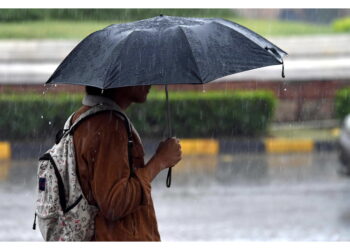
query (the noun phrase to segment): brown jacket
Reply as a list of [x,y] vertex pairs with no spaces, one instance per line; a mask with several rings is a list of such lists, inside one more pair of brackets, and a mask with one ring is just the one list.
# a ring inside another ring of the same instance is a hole
[[[133,131],[134,145],[132,154],[136,177],[130,177],[130,171],[128,161],[127,132],[123,120],[115,115],[108,111],[93,116],[81,123],[74,132],[73,136],[75,145],[78,176],[85,196],[91,204],[95,205],[100,209],[95,219],[95,235],[93,240],[100,241],[160,241],[156,218],[153,203],[151,196],[151,185],[143,170],[145,166],[144,161],[144,152],[142,144],[137,132]],[[73,117],[73,122],[77,119],[79,115],[91,108],[87,106],[82,106]]]

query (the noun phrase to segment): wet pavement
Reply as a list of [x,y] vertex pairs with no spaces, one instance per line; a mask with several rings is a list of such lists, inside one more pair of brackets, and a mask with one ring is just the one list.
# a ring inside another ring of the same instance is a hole
[[[190,157],[185,157],[180,165],[174,168],[172,187],[169,189],[165,187],[166,171],[156,178],[153,185],[153,195],[160,233],[163,241],[350,241],[350,179],[338,174],[339,164],[336,152],[323,152],[325,153],[272,155],[264,154],[248,154]],[[36,160],[9,161],[0,162],[0,241],[42,241],[40,232],[32,230],[34,207]]]

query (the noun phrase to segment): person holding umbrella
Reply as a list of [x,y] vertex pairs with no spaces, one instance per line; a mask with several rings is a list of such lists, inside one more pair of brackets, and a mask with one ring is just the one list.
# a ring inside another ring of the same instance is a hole
[[[74,131],[74,144],[77,161],[77,172],[86,198],[99,209],[95,222],[95,233],[94,240],[125,240],[129,241],[140,240],[144,241],[160,239],[151,196],[151,182],[161,170],[168,168],[167,187],[171,185],[171,168],[181,160],[181,148],[178,140],[172,137],[170,122],[167,84],[205,84],[224,76],[273,65],[282,65],[282,76],[284,77],[283,58],[287,53],[254,32],[238,24],[219,18],[194,18],[161,16],[129,23],[111,25],[90,35],[81,41],[63,61],[48,80],[46,84],[74,84],[86,86],[87,94],[83,101],[83,106],[73,115],[73,122],[90,110],[101,105],[120,111],[120,117],[106,111],[96,114],[80,124]],[[168,127],[168,139],[160,143],[155,155],[144,165],[142,143],[137,133],[123,112],[132,103],[141,103],[145,101],[151,85],[164,84],[166,92]]]

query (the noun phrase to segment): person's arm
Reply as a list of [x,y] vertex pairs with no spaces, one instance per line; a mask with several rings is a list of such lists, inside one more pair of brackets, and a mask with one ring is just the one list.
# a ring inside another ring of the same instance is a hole
[[95,132],[96,137],[94,145],[89,151],[92,154],[88,157],[93,165],[94,173],[90,184],[92,192],[102,214],[109,220],[115,220],[123,217],[133,212],[142,205],[147,205],[150,200],[151,190],[151,182],[160,171],[166,168],[171,167],[181,160],[181,149],[178,138],[170,138],[160,143],[156,152],[144,168],[136,169],[134,177],[130,177],[130,170],[128,160],[127,133],[124,123],[120,118],[114,117],[112,124],[106,124]]

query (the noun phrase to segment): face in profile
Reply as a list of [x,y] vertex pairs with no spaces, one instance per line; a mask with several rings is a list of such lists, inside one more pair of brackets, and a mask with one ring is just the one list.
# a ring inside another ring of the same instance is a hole
[[151,85],[143,85],[141,86],[135,86],[125,87],[125,94],[129,97],[132,102],[138,103],[142,103],[146,101],[147,97],[148,94],[151,88]]

